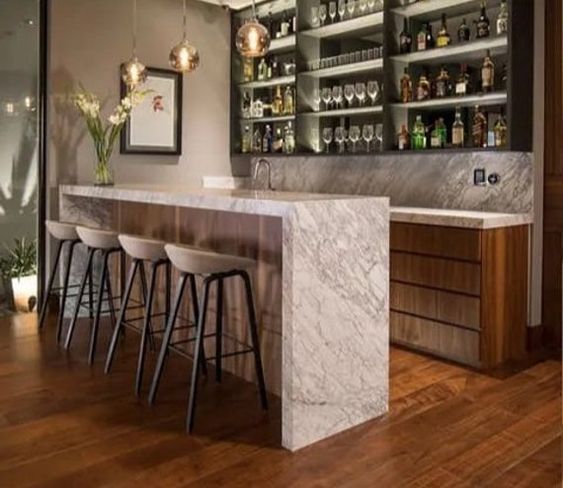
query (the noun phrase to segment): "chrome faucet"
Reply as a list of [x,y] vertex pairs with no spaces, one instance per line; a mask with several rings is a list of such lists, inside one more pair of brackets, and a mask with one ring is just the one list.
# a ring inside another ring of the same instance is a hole
[[267,191],[273,191],[274,189],[272,185],[271,178],[271,165],[269,161],[265,158],[261,158],[256,164],[254,169],[253,182],[253,188],[256,189],[257,184],[256,186],[259,171],[261,166],[264,165],[267,169]]

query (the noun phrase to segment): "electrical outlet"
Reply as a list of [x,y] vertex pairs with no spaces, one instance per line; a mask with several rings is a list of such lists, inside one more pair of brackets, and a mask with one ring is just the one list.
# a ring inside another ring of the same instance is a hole
[[477,186],[486,186],[487,183],[486,170],[487,169],[481,168],[474,170],[474,185]]

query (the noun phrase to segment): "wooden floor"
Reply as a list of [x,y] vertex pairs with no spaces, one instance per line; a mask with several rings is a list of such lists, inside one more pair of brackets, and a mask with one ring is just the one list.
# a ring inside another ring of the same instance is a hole
[[[280,448],[280,405],[276,400],[267,416],[261,412],[254,386],[228,376],[220,387],[211,382],[203,386],[195,434],[189,438],[183,432],[189,363],[182,358],[173,358],[165,375],[157,406],[150,408],[132,396],[137,336],[128,334],[118,357],[114,373],[105,377],[102,370],[103,353],[92,370],[85,363],[87,325],[80,327],[76,348],[68,355],[56,347],[50,323],[47,333],[37,334],[35,315],[0,320],[0,487],[89,487],[114,486],[157,487],[195,486],[210,487],[441,487],[552,487],[561,485],[561,363],[553,360],[542,361],[526,370],[493,378],[395,348],[391,355],[391,413],[383,419],[370,422],[292,455]],[[101,341],[101,351],[105,353],[105,341]]]

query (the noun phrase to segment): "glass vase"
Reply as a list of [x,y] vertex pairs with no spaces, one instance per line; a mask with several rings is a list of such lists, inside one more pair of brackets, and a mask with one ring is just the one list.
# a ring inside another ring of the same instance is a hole
[[95,178],[94,184],[97,186],[114,186],[113,171],[108,160],[98,160],[95,166],[94,176]]

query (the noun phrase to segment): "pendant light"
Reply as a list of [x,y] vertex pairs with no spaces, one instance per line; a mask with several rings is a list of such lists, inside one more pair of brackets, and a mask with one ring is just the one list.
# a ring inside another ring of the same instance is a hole
[[137,44],[137,0],[133,0],[133,30],[132,35],[133,47],[132,58],[126,63],[122,65],[121,73],[123,81],[129,89],[133,89],[144,82],[147,77],[147,68],[138,60],[136,52]]
[[200,59],[197,49],[188,42],[187,37],[187,27],[186,4],[186,0],[183,0],[183,40],[178,44],[172,48],[169,58],[170,64],[174,70],[184,73],[190,73],[196,70],[199,65]]
[[236,46],[240,54],[245,57],[250,58],[263,57],[268,53],[271,40],[270,35],[267,28],[259,22],[256,13],[255,0],[252,0],[252,17],[241,26],[236,35]]

